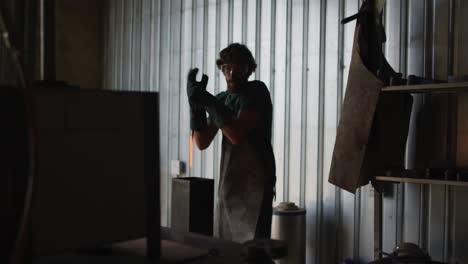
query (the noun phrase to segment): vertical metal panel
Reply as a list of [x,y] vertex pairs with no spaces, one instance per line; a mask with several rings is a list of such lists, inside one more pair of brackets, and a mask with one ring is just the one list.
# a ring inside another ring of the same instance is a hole
[[428,251],[431,252],[431,256],[436,260],[442,260],[444,256],[444,227],[445,221],[444,212],[445,203],[444,199],[445,193],[445,188],[438,186],[431,186],[430,190],[431,194],[429,199],[429,228]]
[[[336,121],[338,127],[341,111],[341,106],[343,99],[343,75],[344,38],[344,26],[339,22],[344,18],[345,6],[345,2],[342,0],[338,0],[338,25],[337,23],[338,30],[338,36],[337,61],[337,94],[336,98],[337,116]],[[345,242],[342,238],[343,231],[342,206],[342,195],[343,191],[339,188],[335,188],[335,213],[336,224],[334,225],[335,243],[335,261],[339,262],[342,258],[343,260],[342,249],[346,247],[346,244],[342,243]]]
[[158,63],[159,56],[160,50],[161,15],[160,8],[162,3],[158,0],[156,1],[152,1],[152,7],[151,5],[152,10],[150,36],[151,34],[151,39],[150,62],[150,89],[153,91],[159,91],[159,73],[160,63]]
[[[269,84],[272,101],[274,102],[275,96],[275,86],[274,88],[275,80],[275,74],[276,68],[275,70],[276,55],[275,57],[276,51],[276,14],[277,16],[276,8],[276,4],[277,6],[276,0],[272,0],[269,6],[271,11],[270,42],[271,43],[270,48],[270,69],[269,74],[270,72]],[[272,132],[272,136],[274,139],[274,128]],[[273,126],[274,124],[274,119],[273,121]]]
[[324,163],[324,158],[323,151],[324,153],[325,113],[325,71],[326,55],[325,57],[326,47],[326,31],[327,27],[326,23],[327,1],[322,0],[320,6],[320,25],[319,68],[319,81],[318,122],[318,146],[317,169],[317,183],[318,187],[316,192],[317,198],[317,215],[316,213],[318,229],[316,229],[316,237],[315,242],[317,247],[316,258],[316,263],[321,263],[325,261],[325,257],[323,254],[324,247],[322,241],[325,232],[322,227],[325,222],[323,219],[324,212],[323,205]]
[[372,210],[374,202],[374,198],[370,191],[371,185],[366,185],[360,189],[360,213],[361,215],[359,223],[359,260],[365,263],[372,261],[374,256],[373,247],[373,214],[368,212],[373,212]]
[[[220,17],[221,23],[220,21],[219,36],[219,48],[218,52],[232,42],[232,28],[229,23],[231,20],[222,19],[227,17],[230,18],[232,17],[230,13],[232,12],[232,3],[231,5],[232,0],[220,0]],[[227,85],[224,79],[224,75],[220,72],[218,72],[219,87],[215,88],[220,90],[217,91],[224,91],[227,89]]]
[[[188,102],[185,93],[185,89],[187,82],[186,77],[192,65],[192,18],[193,14],[192,9],[193,0],[183,0],[181,6],[181,40],[180,73],[180,89],[181,89],[179,102],[180,106],[180,139],[179,152],[180,154],[179,159],[183,161],[189,161],[189,141],[191,134],[188,120],[190,118]],[[187,176],[191,176],[191,171],[187,165]]]
[[[408,4],[407,14],[408,32],[405,46],[402,46],[402,50],[408,52],[400,57],[400,65],[410,74],[415,74],[421,76],[424,72],[424,63],[425,53],[423,49],[425,42],[425,35],[424,31],[425,25],[425,2],[412,2]],[[402,215],[403,219],[403,233],[402,240],[419,244],[421,238],[420,221],[423,217],[420,206],[423,201],[421,194],[423,190],[420,185],[412,184],[404,184],[404,195]],[[422,118],[418,114],[422,108],[424,103],[424,96],[419,95],[415,95],[414,98],[412,119],[410,132],[410,136],[408,140],[408,149],[412,151],[408,158],[408,166],[411,168],[417,168],[423,166],[420,160],[412,158],[419,156],[422,141],[418,119]],[[402,56],[406,57],[407,61],[403,61]],[[405,41],[405,38],[401,37],[401,42]],[[402,11],[402,16],[405,14]],[[404,48],[406,45],[407,49]]]
[[423,185],[422,187],[421,185],[420,196],[420,208],[419,231],[419,243],[420,247],[425,249],[427,248],[428,236],[427,232],[428,228],[428,216],[427,218],[428,213],[429,201],[429,186],[425,185]]
[[[328,0],[326,12],[326,33],[325,37],[326,45],[325,52],[324,107],[324,126],[323,149],[323,180],[323,222],[324,228],[322,228],[328,235],[322,237],[322,243],[330,245],[334,245],[336,241],[336,231],[334,228],[337,224],[337,218],[335,214],[336,197],[335,194],[336,187],[330,184],[326,179],[328,178],[336,132],[338,114],[337,113],[337,78],[338,74],[337,70],[338,56],[338,34],[339,0]],[[333,247],[323,248],[324,262],[336,262]]]
[[117,90],[123,90],[124,83],[125,67],[126,63],[125,65],[124,57],[127,52],[124,48],[125,32],[126,32],[125,27],[125,2],[124,0],[120,0],[117,4],[118,13],[117,13],[119,25],[118,31],[118,39],[116,40],[118,43],[118,49],[119,53],[117,58],[119,67],[117,72],[116,73],[117,80],[116,87]]
[[[204,64],[205,69],[204,72],[210,77],[207,88],[208,91],[213,94],[216,94],[215,88],[214,81],[215,76],[219,73],[215,62],[217,57],[216,42],[216,0],[205,0],[205,25],[206,39],[205,48],[206,60]],[[213,165],[217,162],[218,158],[214,155],[216,154],[213,147],[208,148],[210,149],[205,150],[205,166],[204,177],[214,179],[216,174],[218,174],[218,172]]]
[[124,13],[124,18],[123,22],[124,24],[123,28],[123,32],[127,32],[127,34],[123,34],[123,69],[122,73],[123,77],[121,90],[132,90],[133,87],[132,82],[132,70],[133,66],[132,64],[133,52],[133,47],[132,42],[134,33],[132,25],[133,19],[134,0],[125,0],[123,5]]
[[[222,9],[222,5],[221,0],[216,0],[215,3],[216,13],[216,17],[215,24],[216,22],[215,31],[216,29],[215,36],[215,44],[214,48],[216,53],[215,54],[215,58],[218,58],[217,54],[221,49],[221,25]],[[219,163],[220,159],[220,137],[222,136],[217,135],[212,143],[213,147],[213,177],[215,186],[218,186],[219,180],[219,173],[220,167]],[[217,94],[220,92],[220,82],[221,76],[220,72],[215,65],[215,74],[213,82],[214,82],[214,93]],[[218,197],[218,188],[215,188],[214,193],[214,197]],[[216,204],[216,198],[214,202]]]
[[433,48],[433,37],[434,33],[432,19],[433,21],[434,6],[432,1],[425,1],[424,6],[424,28],[423,32],[424,36],[424,45],[423,49],[424,53],[424,76],[429,77],[433,76],[432,71],[432,62],[433,58],[432,54]]
[[109,89],[117,90],[117,78],[118,80],[117,74],[119,66],[117,59],[119,54],[119,45],[118,38],[119,34],[118,27],[119,24],[117,20],[119,14],[118,9],[118,1],[108,1],[109,7],[108,13],[110,16],[110,25],[109,30],[113,31],[108,35],[113,38],[108,42],[108,46],[111,50],[111,54],[112,58],[107,66],[111,68],[111,75],[109,78]]
[[179,149],[180,143],[180,120],[181,103],[179,99],[182,97],[181,81],[182,77],[181,68],[180,64],[182,51],[181,43],[182,35],[181,27],[182,23],[182,14],[181,12],[182,0],[171,1],[171,7],[170,9],[171,15],[170,19],[171,23],[171,30],[170,49],[169,53],[171,54],[169,66],[170,68],[169,99],[170,107],[170,113],[171,117],[169,121],[170,131],[169,137],[170,147],[170,159],[177,159],[180,155]]
[[441,79],[446,79],[448,72],[448,56],[449,24],[449,0],[434,0],[434,10],[438,10],[434,13],[433,22],[433,28],[434,32],[432,42],[433,40],[433,70],[434,78]]
[[400,0],[400,10],[399,14],[400,20],[400,30],[399,35],[400,35],[399,58],[399,71],[405,76],[408,72],[408,51],[409,47],[408,43],[409,39],[409,9],[410,3],[404,0]]
[[[343,40],[344,38],[343,49],[343,62],[342,66],[343,70],[343,95],[346,91],[346,86],[351,58],[354,39],[355,22],[351,22],[344,25],[344,33]],[[344,17],[348,17],[357,13],[359,8],[358,0],[348,0],[344,2]]]
[[423,59],[424,57],[424,53],[422,48],[424,45],[424,1],[413,1],[409,2],[408,19],[409,17],[408,26],[409,31],[408,46],[408,60],[407,64],[408,74],[414,74],[419,76],[423,76],[424,63]]
[[468,261],[468,245],[466,242],[466,237],[468,237],[468,228],[465,226],[468,221],[468,213],[466,209],[466,202],[468,198],[468,193],[466,188],[462,188],[456,187],[454,191],[454,195],[453,208],[454,216],[453,223],[448,224],[453,224],[453,254],[450,259],[451,263],[461,263]]
[[420,197],[421,186],[416,184],[405,184],[405,190],[404,197],[405,197],[404,204],[404,212],[403,210],[404,218],[404,224],[403,228],[404,232],[403,241],[419,244],[419,221],[421,212],[419,207],[420,203],[421,195]]
[[396,246],[397,242],[396,228],[397,224],[397,203],[396,194],[398,189],[396,185],[393,185],[389,195],[384,195],[383,200],[383,215],[382,219],[383,233],[382,250],[385,252],[392,252],[393,248]]
[[255,11],[256,9],[255,20],[255,50],[254,48],[256,63],[257,63],[257,69],[255,73],[254,74],[254,78],[260,80],[261,78],[261,71],[259,67],[258,66],[262,64],[261,60],[262,56],[261,57],[262,31],[262,0],[255,0],[256,4]]
[[[229,17],[229,0],[217,0],[218,8],[219,12],[217,20],[220,20],[220,23],[217,23],[217,36],[218,44],[217,53],[217,57],[220,50],[226,47],[229,43],[229,37],[230,33],[228,20],[222,18]],[[214,169],[215,173],[215,183],[217,184],[219,181],[220,161],[221,151],[221,143],[222,137],[221,133],[217,133],[219,134],[215,137],[213,146],[215,153]],[[227,85],[225,81],[224,75],[218,69],[216,76],[217,84],[215,87],[215,91],[218,93],[227,89]],[[215,188],[215,195],[217,195],[219,189]]]
[[270,52],[271,46],[270,42],[271,36],[271,20],[273,19],[271,15],[271,1],[266,2],[266,0],[257,0],[256,12],[256,30],[255,53],[257,64],[258,66],[254,77],[257,79],[262,80],[271,91],[270,82],[270,71],[271,61]]
[[114,14],[112,13],[111,8],[109,1],[105,1],[103,5],[104,7],[104,19],[100,20],[103,21],[104,32],[103,47],[109,47],[111,48],[104,48],[103,53],[104,59],[103,57],[102,72],[103,72],[102,85],[101,85],[103,89],[109,89],[110,76],[112,76],[112,72],[110,64],[114,56],[111,55],[115,49],[111,47],[114,44],[113,37],[113,33],[115,32],[112,27],[113,26],[111,22]]
[[320,224],[321,220],[321,180],[322,174],[319,157],[322,157],[322,148],[319,146],[322,126],[320,115],[321,116],[323,112],[319,106],[319,102],[322,94],[321,72],[323,72],[323,63],[321,63],[324,45],[321,38],[324,34],[324,1],[309,1],[308,6],[308,41],[307,74],[307,119],[305,120],[307,128],[306,149],[306,176],[305,183],[306,189],[305,200],[307,212],[306,220],[307,226],[307,230],[306,238],[308,250],[306,256],[306,263],[320,263],[320,248],[321,244],[319,239],[321,227]]
[[141,54],[142,33],[141,26],[142,28],[142,23],[141,19],[143,18],[142,9],[142,0],[138,0],[133,3],[133,11],[131,15],[132,17],[132,23],[131,23],[133,35],[131,39],[131,48],[130,52],[132,53],[131,62],[132,67],[130,73],[130,82],[133,90],[141,90],[141,71],[142,73],[141,64],[142,61]]
[[242,41],[242,22],[243,18],[242,14],[243,10],[243,1],[239,0],[234,0],[231,8],[233,15],[231,18],[232,20],[232,43],[241,43]]
[[283,102],[285,109],[284,114],[284,123],[283,127],[284,135],[284,144],[283,151],[284,155],[283,166],[283,200],[288,201],[290,200],[289,192],[290,178],[289,164],[290,160],[290,143],[291,139],[290,136],[290,132],[291,94],[291,73],[292,69],[291,60],[291,50],[292,28],[292,0],[286,0],[286,30],[285,63],[285,84],[284,82],[285,95],[283,99],[285,101]]
[[[430,199],[429,209],[428,240],[428,248],[434,259],[442,261],[447,261],[447,246],[449,234],[446,225],[448,225],[448,214],[447,201],[450,191],[449,187],[441,187],[431,186],[429,193]],[[432,22],[433,23],[432,56],[432,72],[434,78],[446,79],[447,75],[448,33],[449,25],[448,27],[449,4],[449,0],[434,0],[434,10]],[[447,96],[436,96],[432,99],[438,102],[448,101]],[[446,140],[435,138],[436,144],[446,147]],[[446,155],[443,150],[439,152],[443,155],[442,159],[445,159]],[[441,120],[433,120],[438,123]]]
[[359,263],[360,262],[360,258],[361,230],[361,200],[362,192],[360,188],[358,191],[357,189],[354,199],[354,214],[353,223],[354,227],[353,240],[353,260]]
[[[408,39],[408,16],[409,2],[402,0],[400,0],[398,18],[399,16],[399,31],[398,35],[399,40],[398,57],[398,61],[399,71],[405,76],[407,72],[407,61],[408,47],[407,43]],[[405,193],[406,185],[404,184],[399,184],[397,188],[397,196],[396,217],[397,221],[396,232],[396,242],[399,243],[403,241],[403,234],[404,226],[403,228],[404,218]],[[408,156],[408,151],[411,140],[411,132],[409,132],[407,145],[406,162],[407,163],[405,166],[409,167]],[[416,105],[415,101],[413,105]]]
[[[170,28],[169,26],[168,33],[168,48],[167,52],[169,55],[165,64],[168,69],[167,104],[168,104],[167,121],[167,137],[166,139],[168,143],[167,156],[167,169],[169,172],[170,162],[172,160],[177,160],[179,157],[179,132],[180,128],[179,125],[180,107],[179,103],[181,82],[180,84],[180,68],[181,46],[180,42],[181,38],[181,32],[180,28],[181,24],[181,0],[175,0],[170,2],[170,6],[168,7]],[[171,193],[172,187],[172,176],[170,173],[166,180],[166,198],[165,198],[167,206],[167,222],[171,224],[171,213],[172,197]]]
[[[247,13],[248,11],[247,0],[242,0],[242,10],[241,17],[242,21],[241,26],[242,26],[241,35],[241,43],[246,43],[247,41],[247,24],[248,26],[247,18],[248,20]],[[239,0],[237,1],[240,2]]]
[[[207,65],[207,59],[208,55],[207,52],[208,24],[208,16],[207,18],[208,10],[208,0],[203,0],[203,38],[202,47],[203,56],[202,69],[203,73],[206,73]],[[207,158],[206,156],[210,154],[211,150],[207,150],[202,152],[201,169],[201,176],[203,177],[207,177],[206,170],[206,162]],[[208,160],[209,163],[212,160]]]
[[[192,5],[192,13],[193,11],[192,20],[192,67],[200,68],[200,73],[203,69],[204,61],[203,47],[204,35],[204,16],[203,18],[204,11],[203,0],[194,0]],[[198,177],[203,177],[203,159],[204,153],[196,148],[194,148],[192,175]],[[201,76],[201,73],[198,74]]]
[[[345,3],[343,0],[339,0],[338,3],[338,43],[337,58],[338,56],[337,63],[337,94],[336,98],[337,102],[336,104],[337,108],[337,124],[338,126],[338,121],[340,117],[341,108],[341,104],[344,98],[343,94],[344,86],[344,46],[344,39],[345,35],[344,30],[344,26],[339,22],[344,18],[345,8]],[[353,39],[348,39],[348,41],[353,41]]]
[[[245,16],[245,25],[243,29],[243,42],[249,49],[256,60],[256,63],[259,64],[257,60],[256,37],[258,35],[256,30],[257,12],[257,5],[256,0],[246,0],[245,5],[243,8]],[[250,76],[249,80],[253,80],[256,79],[256,74],[255,72]]]
[[106,15],[110,16],[109,17],[109,32],[109,38],[111,38],[107,43],[106,49],[109,54],[110,58],[109,59],[109,63],[104,66],[109,67],[110,74],[108,82],[108,88],[111,89],[116,90],[117,80],[116,76],[118,67],[117,58],[118,53],[117,30],[117,20],[118,15],[117,10],[117,1],[108,1],[109,4]]
[[234,12],[234,7],[233,9],[234,4],[234,0],[228,0],[228,43],[232,43],[233,41],[233,26]]
[[108,35],[110,39],[105,47],[106,51],[109,55],[108,63],[103,66],[109,68],[110,75],[103,77],[108,79],[106,88],[116,90],[116,84],[117,60],[116,60],[118,52],[117,29],[118,24],[116,20],[117,16],[117,1],[107,1],[108,5],[106,9],[105,15],[109,16],[108,20],[109,22],[109,27],[108,27],[110,31]]
[[386,32],[387,40],[385,44],[385,55],[389,63],[396,71],[400,71],[400,32],[401,34],[400,24],[401,4],[402,6],[401,0],[395,1],[387,1],[385,9],[386,14],[385,19],[385,28]]
[[[161,1],[160,10],[161,21],[160,32],[159,64],[162,66],[159,69],[159,95],[161,99],[160,102],[160,132],[161,142],[169,142],[169,132],[170,134],[169,118],[171,118],[169,110],[170,106],[169,102],[170,96],[169,91],[170,83],[170,52],[171,32],[170,15],[171,5],[172,1]],[[169,167],[169,144],[162,144],[160,147],[161,157],[161,175],[165,175],[167,177],[161,177],[161,198],[167,201],[162,203],[161,210],[163,216],[162,223],[169,224],[170,207],[168,207],[167,197],[169,197],[170,188]]]
[[[424,52],[422,48],[424,45],[424,1],[418,1],[416,2],[409,2],[408,17],[408,53],[407,70],[409,74],[422,75],[424,70]],[[421,186],[416,184],[405,184],[404,217],[404,225],[403,227],[404,233],[403,240],[419,244],[419,220],[421,215],[420,206],[421,201],[420,198]],[[419,105],[418,98],[415,98],[415,103],[412,110],[418,109]],[[416,130],[419,127],[413,126]],[[417,130],[414,135],[418,135]],[[421,147],[416,144],[415,147]]]
[[286,93],[285,89],[286,63],[286,28],[287,0],[277,0],[275,8],[276,13],[275,30],[275,44],[274,89],[274,94],[273,103],[274,107],[273,114],[273,130],[274,132],[273,145],[276,161],[277,183],[277,201],[282,201],[285,199],[284,192],[284,162],[285,158],[284,151],[285,146],[284,137],[285,118],[284,114],[286,110],[284,105]]
[[140,84],[141,90],[146,91],[150,90],[151,68],[151,56],[152,34],[151,29],[152,21],[152,7],[153,1],[149,0],[143,0],[143,4],[142,6],[143,10],[142,19],[142,36],[143,34],[141,49],[141,67],[142,67],[140,75]]
[[445,206],[444,204],[445,209],[444,216],[445,214],[444,237],[444,256],[443,261],[447,262],[451,262],[453,258],[454,254],[454,245],[455,243],[453,239],[455,237],[453,224],[455,223],[455,217],[453,209],[454,208],[455,194],[454,196],[455,187],[447,186],[445,196]]
[[307,117],[308,109],[308,67],[308,53],[309,43],[308,45],[309,38],[308,33],[309,35],[309,0],[305,0],[303,4],[303,12],[302,17],[303,28],[302,32],[303,36],[302,55],[302,70],[301,75],[302,79],[301,90],[301,129],[302,131],[300,141],[300,183],[299,192],[300,196],[299,205],[304,209],[306,205],[306,176],[307,170],[306,166],[307,156],[307,136],[308,128],[307,124],[308,116]]
[[301,155],[304,155],[302,149],[302,134],[304,134],[303,117],[303,104],[305,104],[305,99],[303,99],[303,91],[307,88],[303,86],[303,71],[304,59],[303,55],[304,47],[304,33],[303,5],[303,1],[292,0],[290,6],[290,26],[291,24],[290,33],[291,38],[290,47],[290,58],[289,83],[290,87],[286,88],[290,91],[289,99],[290,103],[289,107],[289,116],[286,118],[289,120],[288,129],[289,146],[288,155],[288,174],[289,200],[297,204],[301,204],[301,176],[302,172],[301,161]]

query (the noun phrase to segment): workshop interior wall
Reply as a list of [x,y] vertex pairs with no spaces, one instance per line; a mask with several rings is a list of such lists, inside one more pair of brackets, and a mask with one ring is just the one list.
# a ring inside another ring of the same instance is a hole
[[80,1],[66,0],[55,1],[56,13],[56,25],[55,29],[56,39],[56,76],[57,80],[64,81],[71,85],[79,86],[82,88],[101,88],[102,82],[103,58],[103,29],[102,25],[104,19],[102,15],[103,9],[103,2],[91,0]]
[[[368,185],[353,194],[341,190],[328,183],[328,175],[338,120],[349,68],[355,21],[343,26],[338,22],[343,18],[356,13],[362,1],[353,0],[161,0],[107,0],[105,25],[104,88],[117,90],[158,91],[160,95],[161,209],[163,225],[170,225],[171,185],[170,160],[179,160],[189,163],[189,113],[185,90],[187,71],[193,67],[198,67],[210,77],[207,90],[214,93],[224,90],[226,86],[222,76],[215,66],[215,60],[219,51],[232,42],[242,42],[250,48],[259,66],[252,79],[260,79],[269,87],[274,106],[273,142],[277,166],[277,202],[292,201],[307,209],[306,241],[307,257],[306,263],[338,263],[346,257],[365,263],[373,259],[373,192]],[[391,65],[399,72],[446,80],[448,71],[450,3],[455,4],[454,74],[461,76],[468,72],[465,50],[467,38],[466,19],[467,2],[460,0],[409,1],[393,0],[386,3],[384,18],[387,34],[386,55]],[[468,213],[463,207],[468,195],[468,190],[458,187],[417,185],[408,183],[392,186],[392,192],[384,196],[384,251],[390,252],[399,241],[415,242],[428,250],[434,260],[463,263],[468,262],[468,220]],[[468,127],[463,115],[468,104],[467,96],[415,96],[407,161],[408,168],[443,162],[451,148],[445,139],[447,120],[443,117],[434,118],[429,124],[419,123],[429,117],[420,114],[422,109],[439,109],[447,112],[451,100],[458,103],[458,116],[456,157],[458,164],[467,165]],[[195,150],[193,167],[187,170],[187,175],[218,179],[221,139],[218,135],[211,147],[203,152]]]

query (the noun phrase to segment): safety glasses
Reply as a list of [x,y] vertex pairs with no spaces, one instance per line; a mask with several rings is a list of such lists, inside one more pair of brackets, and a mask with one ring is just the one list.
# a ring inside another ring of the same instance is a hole
[[225,64],[221,65],[221,70],[225,76],[226,75],[228,74],[231,75],[234,73],[241,74],[247,74],[248,72],[248,65],[236,64]]

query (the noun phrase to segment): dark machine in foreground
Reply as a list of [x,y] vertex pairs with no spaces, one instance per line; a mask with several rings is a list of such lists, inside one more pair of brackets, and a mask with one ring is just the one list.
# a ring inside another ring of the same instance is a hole
[[[61,87],[36,87],[28,92],[32,127],[32,140],[26,137],[25,101],[19,89],[4,87],[0,90],[2,105],[1,117],[4,121],[2,125],[1,145],[2,178],[7,181],[5,192],[8,196],[9,248],[10,253],[15,249],[14,241],[20,236],[19,224],[22,215],[26,216],[27,230],[27,255],[31,258],[79,248],[90,248],[109,243],[147,237],[147,255],[152,259],[160,256],[159,168],[158,99],[157,93],[116,92],[101,90],[84,90]],[[30,207],[26,215],[20,210],[27,201],[23,196],[27,185],[31,185]],[[32,181],[27,179],[27,170],[32,167],[33,173]]]

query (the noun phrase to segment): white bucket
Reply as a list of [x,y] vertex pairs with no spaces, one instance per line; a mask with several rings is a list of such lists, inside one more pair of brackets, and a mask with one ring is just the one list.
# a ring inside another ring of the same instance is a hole
[[287,256],[275,261],[276,264],[301,264],[305,263],[305,220],[306,210],[298,207],[294,203],[282,202],[278,206],[273,208],[272,229],[272,239],[276,239],[284,241],[287,246]]

